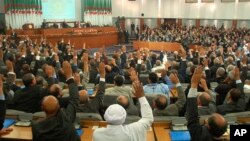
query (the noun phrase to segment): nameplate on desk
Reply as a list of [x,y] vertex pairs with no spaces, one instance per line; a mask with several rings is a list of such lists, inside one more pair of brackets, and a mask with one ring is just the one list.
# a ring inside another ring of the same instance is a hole
[[81,34],[88,33],[97,33],[98,31],[99,30],[95,29],[91,28],[93,29],[77,29],[73,30],[73,32],[78,33],[83,33]]

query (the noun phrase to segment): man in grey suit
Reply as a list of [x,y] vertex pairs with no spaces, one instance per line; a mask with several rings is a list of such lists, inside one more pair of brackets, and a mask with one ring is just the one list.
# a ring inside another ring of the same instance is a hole
[[79,136],[78,136],[73,123],[75,120],[76,114],[76,110],[78,106],[79,102],[79,98],[77,86],[74,81],[73,77],[72,76],[72,71],[70,63],[69,64],[66,60],[63,64],[63,70],[64,74],[66,77],[66,81],[69,86],[69,90],[70,98],[69,103],[66,109],[60,109],[60,106],[58,101],[56,97],[52,96],[48,96],[43,99],[42,104],[42,108],[45,112],[46,113],[46,117],[44,120],[37,122],[32,123],[32,128],[33,140],[36,141],[46,141],[50,140],[59,141],[80,141],[80,140]]
[[166,96],[159,96],[154,100],[153,105],[154,110],[153,112],[154,116],[179,116],[179,111],[182,109],[186,102],[186,98],[183,90],[179,80],[177,74],[172,73],[169,77],[172,83],[176,86],[178,94],[178,100],[173,104],[168,105],[167,102],[168,101]]

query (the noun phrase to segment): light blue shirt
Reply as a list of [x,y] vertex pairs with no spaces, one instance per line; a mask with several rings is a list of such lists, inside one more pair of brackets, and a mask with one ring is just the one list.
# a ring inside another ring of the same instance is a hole
[[159,83],[152,83],[150,84],[144,85],[143,88],[145,94],[162,94],[167,96],[168,100],[168,105],[170,102],[170,94],[169,96],[170,91],[168,85],[167,85],[163,83],[157,84]]

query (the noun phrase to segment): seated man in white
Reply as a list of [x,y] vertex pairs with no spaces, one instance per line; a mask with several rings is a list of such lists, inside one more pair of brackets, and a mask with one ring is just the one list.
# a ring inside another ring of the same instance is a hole
[[126,117],[126,113],[125,109],[121,106],[117,104],[116,104],[109,106],[104,115],[105,120],[109,123],[108,124],[107,128],[99,128],[94,131],[93,136],[93,140],[96,141],[146,141],[146,133],[147,131],[150,127],[153,121],[153,115],[152,110],[144,95],[143,89],[139,81],[134,81],[133,86],[135,91],[135,95],[139,100],[141,108],[141,112],[142,118],[137,122],[126,125],[122,125],[125,121]]

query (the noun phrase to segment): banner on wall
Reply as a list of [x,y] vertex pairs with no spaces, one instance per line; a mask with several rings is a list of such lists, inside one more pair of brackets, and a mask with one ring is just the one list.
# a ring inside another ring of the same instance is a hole
[[112,9],[111,11],[112,5],[112,0],[84,0],[84,20],[85,22],[89,22],[93,25],[103,26],[106,25],[112,25]]
[[24,24],[29,23],[33,23],[35,27],[39,27],[42,22],[42,9],[41,0],[4,0],[4,4],[5,16],[6,24],[8,28],[21,29]]

